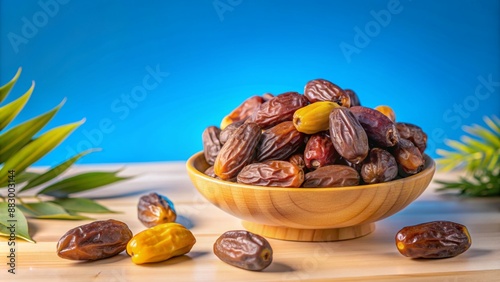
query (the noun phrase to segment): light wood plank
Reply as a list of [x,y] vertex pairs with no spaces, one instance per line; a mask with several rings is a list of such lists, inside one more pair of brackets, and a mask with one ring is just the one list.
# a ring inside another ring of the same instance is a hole
[[[33,237],[39,243],[33,244],[17,240],[16,275],[7,273],[7,240],[0,237],[0,281],[220,281],[419,281],[499,281],[500,273],[500,198],[480,199],[461,199],[436,193],[434,183],[414,202],[401,211],[376,223],[374,232],[357,239],[333,242],[295,242],[269,239],[274,251],[273,264],[263,272],[250,272],[227,265],[218,259],[212,252],[213,243],[224,231],[243,228],[240,220],[224,212],[206,201],[196,190],[189,180],[183,163],[157,163],[146,165],[128,165],[123,174],[141,176],[133,180],[92,192],[92,196],[105,197],[98,202],[123,213],[92,216],[97,219],[112,218],[126,222],[135,234],[145,228],[136,218],[136,204],[140,195],[152,191],[164,194],[175,202],[181,222],[189,226],[198,240],[189,254],[160,263],[140,266],[134,265],[125,253],[112,258],[93,262],[74,262],[59,258],[55,252],[57,240],[69,229],[91,221],[72,221],[30,220]],[[404,226],[434,220],[449,220],[461,223],[468,227],[473,241],[471,248],[463,254],[454,258],[438,260],[414,260],[401,256],[395,247],[394,238],[396,232]],[[456,174],[437,174],[435,178],[454,178]],[[93,170],[91,166],[80,166],[72,170]],[[109,195],[123,194],[128,196],[109,199]],[[102,170],[117,167],[100,165],[97,169]]]

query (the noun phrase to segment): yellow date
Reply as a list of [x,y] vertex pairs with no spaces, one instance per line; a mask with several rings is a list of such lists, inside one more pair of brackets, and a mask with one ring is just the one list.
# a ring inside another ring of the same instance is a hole
[[128,242],[126,250],[135,264],[141,264],[159,262],[167,260],[173,257],[182,255],[189,252],[196,242],[194,235],[186,228],[182,225],[177,223],[163,223],[150,228],[138,233]]

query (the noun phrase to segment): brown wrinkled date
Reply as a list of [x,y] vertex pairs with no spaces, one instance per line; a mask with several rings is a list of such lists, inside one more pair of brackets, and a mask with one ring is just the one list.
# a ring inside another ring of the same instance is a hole
[[103,221],[95,221],[91,223],[79,226],[69,230],[60,238],[57,244],[57,253],[59,257],[71,260],[98,260],[114,256],[124,251],[129,241],[133,236],[132,232],[125,223],[111,219]]
[[237,175],[243,167],[252,162],[255,156],[257,146],[258,146],[261,136],[261,129],[256,123],[244,123],[234,131],[227,141],[222,147],[214,163],[214,173],[223,180],[228,180],[237,176]]
[[389,118],[379,111],[369,108],[361,106],[350,107],[349,109],[354,115],[364,129],[369,140],[372,143],[376,146],[384,147],[385,148],[394,146],[399,140],[399,134],[397,129],[394,123]]
[[331,138],[327,134],[323,133],[319,133],[311,136],[308,141],[304,150],[304,158],[305,164],[307,168],[313,170],[326,165],[334,164],[339,156],[333,144]]
[[415,174],[421,171],[425,163],[425,160],[420,152],[416,146],[410,141],[401,137],[399,141],[393,150],[393,154],[398,164],[399,172],[402,176],[411,175]]
[[315,79],[308,82],[305,87],[304,92],[304,96],[312,103],[319,101],[330,101],[335,102],[341,106],[350,107],[351,103],[349,95],[344,92],[340,87],[329,81],[324,79]]
[[308,103],[307,99],[302,95],[296,92],[287,92],[272,98],[260,105],[260,107],[256,110],[252,116],[248,118],[246,122],[251,122],[255,123],[261,127],[262,129],[266,129],[280,123],[284,121],[290,121],[293,119],[293,115],[296,110],[307,105]]
[[245,166],[237,176],[237,182],[246,184],[262,186],[283,187],[300,187],[304,180],[304,174],[303,170],[294,164],[286,161],[275,160],[271,160],[260,163],[255,163]]
[[[214,171],[214,166],[209,166],[204,172],[204,174],[213,178],[220,179],[222,179],[216,175]],[[224,180],[227,181],[232,182],[236,182],[236,177],[233,177],[229,179]]]
[[243,103],[233,110],[230,114],[223,118],[221,124],[221,128],[224,129],[228,125],[235,122],[244,121],[252,115],[260,106],[265,100],[263,97],[257,96],[252,96],[244,101]]
[[263,131],[262,133],[260,142],[257,148],[256,162],[260,162],[268,160],[286,160],[304,144],[305,134],[297,131],[292,121],[285,121]]
[[204,172],[204,174],[205,174],[209,176],[214,178],[218,178],[216,174],[215,176],[214,167],[212,166],[208,167]]
[[471,237],[466,227],[460,224],[448,221],[434,221],[405,227],[398,232],[395,238],[398,251],[404,256],[412,258],[424,258],[433,259],[454,257],[468,250],[471,245]]
[[394,179],[398,174],[398,168],[396,160],[389,152],[383,149],[379,148],[372,148],[369,153],[367,158],[363,164],[361,170],[361,177],[365,183],[380,183],[389,181]]
[[215,255],[222,261],[230,265],[247,270],[260,271],[268,267],[272,263],[273,257],[273,251],[270,244],[264,237],[244,230],[235,230],[233,231],[227,231],[218,238],[214,244],[213,249]]
[[170,222],[175,222],[177,215],[175,210],[174,205],[167,197],[153,192],[149,194],[143,196],[139,199],[138,206],[138,218],[140,222],[147,227],[151,227],[155,226],[159,224]]
[[288,160],[289,162],[297,166],[303,170],[304,172],[308,169],[307,168],[305,164],[304,155],[301,153],[294,153]]
[[349,89],[345,89],[344,92],[349,96],[350,100],[350,106],[361,106],[361,104],[360,100],[358,96],[353,90]]
[[359,173],[354,169],[348,166],[342,165],[329,165],[320,167],[313,171],[305,174],[305,178],[304,182],[302,186],[307,188],[320,187],[336,187],[351,186],[355,186],[359,184],[360,178]]
[[222,130],[221,131],[219,135],[219,140],[221,144],[222,145],[226,143],[229,138],[234,132],[235,130],[243,124],[243,121],[239,121],[237,122],[231,123]]
[[420,127],[410,123],[397,122],[396,125],[398,131],[401,137],[407,139],[413,143],[419,150],[422,154],[425,150],[427,145],[427,136],[423,130]]
[[404,123],[400,122],[396,122],[395,124],[397,129],[400,136],[400,138],[408,139],[410,138],[412,133],[411,132],[409,127]]
[[367,156],[369,148],[368,139],[366,132],[353,114],[348,108],[342,107],[332,109],[330,116],[330,137],[335,148],[338,153],[347,160],[355,164],[362,162]]
[[221,130],[215,126],[208,126],[204,131],[202,135],[203,146],[203,150],[206,160],[209,165],[213,165],[218,154],[222,146],[222,145],[219,139],[220,134]]

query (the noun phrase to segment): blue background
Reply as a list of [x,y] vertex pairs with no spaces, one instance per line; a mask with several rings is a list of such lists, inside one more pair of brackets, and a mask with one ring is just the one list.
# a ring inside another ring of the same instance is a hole
[[[206,125],[219,125],[221,118],[249,96],[266,92],[277,94],[288,91],[302,91],[307,81],[316,78],[324,78],[357,92],[363,105],[374,107],[381,104],[389,105],[396,111],[397,119],[420,125],[429,135],[428,154],[436,158],[435,149],[444,147],[443,138],[459,138],[462,124],[482,123],[482,115],[500,114],[500,1],[486,0],[435,1],[431,0],[331,1],[249,0],[165,1],[120,1],[116,0],[70,1],[66,0],[16,1],[0,0],[0,84],[6,83],[21,65],[24,72],[6,102],[17,98],[28,89],[32,80],[37,81],[34,94],[13,125],[51,109],[67,97],[66,103],[47,128],[86,118],[86,122],[59,147],[40,161],[37,165],[55,165],[75,153],[91,147],[101,147],[103,151],[86,156],[79,163],[145,162],[183,160],[202,148],[201,134]],[[155,80],[151,75],[152,70],[161,73]]]

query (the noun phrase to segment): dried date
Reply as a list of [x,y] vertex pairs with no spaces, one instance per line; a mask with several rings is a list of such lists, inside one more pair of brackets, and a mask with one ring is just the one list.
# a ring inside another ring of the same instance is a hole
[[300,168],[305,172],[307,169],[304,158],[304,154],[300,153],[296,153],[291,156],[290,157],[288,161],[293,164],[297,165]]
[[204,172],[204,174],[205,174],[213,178],[219,178],[215,175],[214,168],[215,167],[211,166],[207,168]]
[[368,157],[364,162],[361,169],[361,177],[365,183],[380,183],[389,181],[394,179],[398,174],[398,168],[397,163],[395,159],[392,154],[385,150],[380,148],[372,148],[369,153]]
[[454,222],[446,221],[434,221],[405,227],[398,232],[395,238],[398,251],[404,256],[412,258],[428,258],[432,259],[453,257],[463,253],[471,247],[471,236],[465,226]]
[[154,226],[137,233],[128,243],[126,249],[127,253],[131,258],[132,262],[138,265],[149,263],[154,263],[164,261],[174,257],[183,255],[189,252],[197,241],[191,231],[181,224],[173,222],[169,222]]
[[395,123],[397,129],[400,136],[400,138],[409,139],[411,136],[411,132],[409,128],[409,127],[406,126],[406,123],[398,122]]
[[261,128],[266,129],[273,126],[278,124],[284,121],[291,121],[293,117],[294,112],[298,109],[303,107],[307,105],[308,103],[307,99],[302,95],[296,92],[287,92],[274,97],[263,103],[246,122],[253,122],[259,125]]
[[360,100],[358,96],[353,90],[349,89],[345,89],[344,92],[349,96],[350,100],[350,106],[361,106]]
[[168,199],[167,197],[153,192],[144,196],[140,197],[138,204],[138,218],[141,223],[147,227],[151,227],[155,226],[159,224],[170,222],[175,222],[177,215],[175,210],[173,202]]
[[419,150],[422,154],[424,152],[427,146],[427,135],[422,129],[422,128],[416,125],[409,123],[398,122],[396,125],[398,131],[401,137],[407,139],[413,143]]
[[132,232],[124,222],[111,219],[103,221],[95,221],[91,223],[79,226],[69,230],[60,238],[57,244],[57,255],[62,258],[72,260],[97,260],[111,257],[120,253],[125,250],[128,242],[133,236]]
[[354,169],[348,166],[342,165],[327,165],[319,168],[311,172],[305,173],[305,179],[302,186],[307,188],[316,187],[335,187],[354,186],[359,184],[360,178],[359,173]]
[[263,131],[260,142],[257,148],[257,154],[256,161],[260,162],[268,160],[285,160],[298,150],[304,143],[305,135],[296,129],[292,121],[286,121]]
[[313,170],[319,167],[332,164],[338,159],[339,155],[335,149],[335,148],[330,137],[324,133],[320,133],[311,136],[308,141],[304,150],[304,156],[305,164],[307,168]]
[[336,107],[340,107],[337,103],[328,101],[320,101],[308,105],[297,110],[295,112],[293,116],[293,123],[297,130],[304,133],[309,134],[313,134],[324,131],[329,129],[329,115],[332,109]]
[[375,110],[379,111],[380,112],[389,118],[392,122],[396,122],[396,116],[394,111],[391,107],[384,105],[380,105],[376,107],[375,106]]
[[349,109],[354,115],[361,125],[365,131],[367,135],[370,142],[377,146],[386,148],[396,145],[399,139],[399,134],[397,129],[395,125],[389,118],[379,111],[369,108],[361,106],[354,106]]
[[237,176],[237,182],[245,184],[262,186],[283,187],[300,187],[304,180],[304,171],[297,166],[287,161],[270,160],[260,163],[255,163],[245,166]]
[[243,124],[243,121],[240,121],[229,124],[228,126],[227,126],[222,130],[221,131],[219,135],[219,140],[222,146],[223,145],[224,145],[232,134],[233,134],[235,130]]
[[264,98],[259,96],[252,96],[244,101],[243,103],[236,108],[228,115],[224,117],[221,123],[221,128],[223,129],[230,124],[236,122],[240,121],[244,121],[252,115],[260,106],[264,102]]
[[345,159],[355,164],[361,163],[366,157],[368,153],[369,147],[367,134],[352,112],[348,108],[342,107],[332,109],[329,117],[330,123],[330,136],[336,151]]
[[410,141],[406,139],[400,138],[398,144],[392,149],[392,153],[395,158],[398,165],[399,172],[402,176],[406,176],[418,173],[422,170],[425,163],[425,160],[420,152],[416,146]]
[[[203,173],[211,177],[216,179],[220,179],[221,178],[217,176],[214,171],[214,167],[213,166],[209,166]],[[232,177],[234,178],[227,179],[224,181],[235,182],[236,182],[236,177]]]
[[221,131],[218,127],[214,126],[208,126],[204,131],[202,135],[203,146],[203,150],[204,154],[206,160],[209,165],[213,165],[218,154],[222,146],[221,141],[220,143],[219,136]]
[[223,180],[228,180],[237,176],[241,169],[254,160],[257,146],[258,146],[261,136],[261,129],[256,123],[245,123],[236,130],[233,133],[222,147],[214,163],[214,173]]
[[214,254],[222,261],[230,265],[247,270],[258,271],[265,269],[272,263],[273,257],[273,251],[271,246],[265,238],[259,235],[243,230],[233,230],[226,232],[219,237],[214,244],[213,249]]
[[330,101],[335,102],[341,106],[350,107],[351,103],[349,95],[344,92],[344,90],[335,84],[327,80],[323,79],[315,79],[308,82],[305,87],[304,92],[304,96],[312,103],[319,101]]

